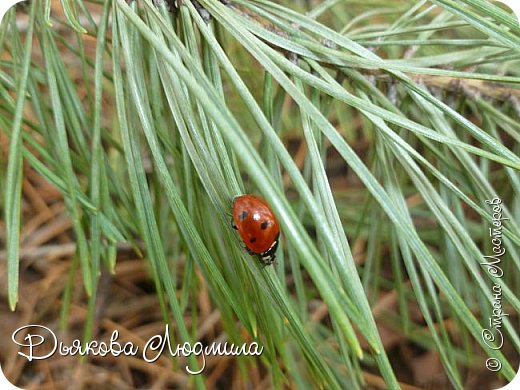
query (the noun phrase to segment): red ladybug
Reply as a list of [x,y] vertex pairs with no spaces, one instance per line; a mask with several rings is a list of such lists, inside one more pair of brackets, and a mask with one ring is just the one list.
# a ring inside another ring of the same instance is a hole
[[279,222],[267,202],[262,198],[255,195],[248,194],[238,196],[233,199],[233,219],[234,223],[233,227],[238,230],[239,234],[250,253],[259,255],[264,263],[268,265],[272,264],[275,260],[275,253],[278,245],[279,231]]

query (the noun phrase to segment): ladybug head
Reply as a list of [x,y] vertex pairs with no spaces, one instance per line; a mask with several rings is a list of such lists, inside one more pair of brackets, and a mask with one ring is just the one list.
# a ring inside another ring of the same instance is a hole
[[278,245],[278,239],[276,239],[268,250],[260,254],[261,259],[265,265],[270,265],[274,263],[276,259],[276,257],[275,253],[277,249]]

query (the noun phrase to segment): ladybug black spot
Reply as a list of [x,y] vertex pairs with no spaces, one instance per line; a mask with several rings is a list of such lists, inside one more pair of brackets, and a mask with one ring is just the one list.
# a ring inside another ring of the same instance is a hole
[[242,211],[242,212],[239,216],[239,220],[242,221],[246,219],[249,214],[247,211]]
[[250,238],[249,242],[252,243],[256,242],[256,237],[251,237],[253,238]]
[[262,230],[268,229],[267,228],[270,224],[271,223],[267,220],[263,222],[262,222],[260,226]]

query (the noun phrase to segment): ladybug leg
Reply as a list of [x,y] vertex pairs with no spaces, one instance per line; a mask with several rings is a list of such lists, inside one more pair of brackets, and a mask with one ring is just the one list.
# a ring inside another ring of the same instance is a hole
[[238,230],[238,229],[235,223],[233,218],[230,216],[231,220],[231,227],[236,230]]
[[246,245],[242,243],[244,245],[241,245],[241,249],[245,252],[246,252],[250,255],[252,256],[257,255],[251,251]]

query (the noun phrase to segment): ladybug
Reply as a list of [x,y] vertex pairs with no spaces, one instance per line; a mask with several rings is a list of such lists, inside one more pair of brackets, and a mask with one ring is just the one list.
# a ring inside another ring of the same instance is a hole
[[279,231],[279,223],[275,215],[267,202],[262,198],[258,196],[250,194],[236,196],[233,200],[232,214],[233,218],[233,226],[238,232],[246,247],[250,253],[260,256],[265,265],[271,265],[275,260],[275,253],[278,245]]

